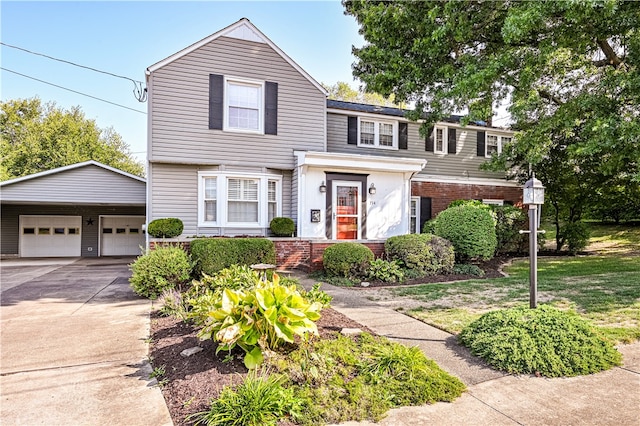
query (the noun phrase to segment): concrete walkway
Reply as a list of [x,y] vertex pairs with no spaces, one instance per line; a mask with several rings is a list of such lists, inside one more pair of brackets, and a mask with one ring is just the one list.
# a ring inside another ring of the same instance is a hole
[[5,425],[172,425],[161,391],[149,378],[151,370],[147,361],[150,301],[135,296],[128,284],[130,258],[113,258],[86,259],[4,260],[0,263],[1,287],[0,424]]
[[[378,424],[402,426],[417,425],[615,425],[640,425],[640,343],[619,346],[624,365],[598,374],[568,378],[541,378],[530,376],[513,376],[490,369],[478,358],[472,356],[466,348],[458,344],[455,336],[390,309],[379,306],[367,299],[367,290],[339,288],[325,284],[321,288],[333,297],[332,307],[352,319],[368,327],[378,334],[407,345],[420,347],[426,355],[451,374],[461,379],[468,387],[468,391],[452,403],[439,403],[417,407],[407,407],[391,410],[386,418]],[[366,422],[348,422],[341,425],[374,425]],[[314,281],[302,278],[304,287],[313,285]]]

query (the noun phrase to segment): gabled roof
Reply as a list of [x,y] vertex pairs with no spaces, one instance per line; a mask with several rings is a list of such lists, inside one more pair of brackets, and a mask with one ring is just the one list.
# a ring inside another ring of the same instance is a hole
[[93,160],[83,162],[74,164],[53,169],[5,181],[0,182],[0,186],[5,186],[50,175],[74,169],[85,167],[90,165],[97,166],[110,171],[141,182],[146,183],[146,179],[109,166]]
[[326,96],[328,94],[325,88],[286,54],[246,18],[243,18],[235,23],[205,38],[170,56],[154,64],[147,68],[147,75],[194,51],[220,37],[228,37],[266,44],[279,54],[282,58],[294,68]]

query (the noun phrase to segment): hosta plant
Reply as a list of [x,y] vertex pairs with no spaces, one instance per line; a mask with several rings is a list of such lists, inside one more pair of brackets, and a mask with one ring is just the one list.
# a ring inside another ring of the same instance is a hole
[[319,335],[315,323],[320,317],[319,311],[323,308],[320,302],[311,303],[300,294],[295,285],[285,286],[280,284],[278,275],[274,274],[272,281],[265,281],[249,289],[225,289],[217,296],[210,293],[205,296],[203,302],[208,309],[198,309],[198,300],[193,301],[194,310],[205,316],[199,336],[202,339],[213,339],[218,343],[217,352],[224,350],[230,351],[238,345],[246,352],[244,361],[247,368],[252,369],[262,363],[264,351],[277,349],[285,343],[293,343],[295,335],[305,337],[311,334]]

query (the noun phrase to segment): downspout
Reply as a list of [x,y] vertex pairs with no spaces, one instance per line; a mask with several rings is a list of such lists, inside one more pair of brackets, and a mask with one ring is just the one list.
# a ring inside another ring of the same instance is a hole
[[147,93],[147,153],[146,170],[147,174],[146,191],[146,205],[145,212],[146,210],[145,227],[145,253],[149,251],[150,247],[149,234],[147,231],[149,220],[151,213],[151,198],[152,176],[151,170],[152,146],[152,132],[151,128],[152,116],[152,99],[151,78],[151,74],[148,68],[145,72],[146,79]]

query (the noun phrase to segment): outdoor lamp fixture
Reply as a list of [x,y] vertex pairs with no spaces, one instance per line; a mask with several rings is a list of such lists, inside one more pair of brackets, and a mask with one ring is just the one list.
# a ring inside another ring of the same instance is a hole
[[529,231],[520,231],[520,233],[529,233],[530,280],[530,308],[537,308],[537,234],[546,232],[544,230],[540,231],[537,229],[538,223],[538,216],[540,212],[538,206],[544,205],[544,192],[545,188],[539,180],[535,178],[535,174],[532,172],[532,177],[526,182],[523,188],[523,204],[529,205]]
[[325,182],[326,181],[322,181],[321,186],[320,184],[319,189],[320,193],[326,193],[327,189]]
[[375,183],[371,183],[370,187],[369,187],[368,191],[370,195],[374,195],[376,192],[376,188],[374,184]]

